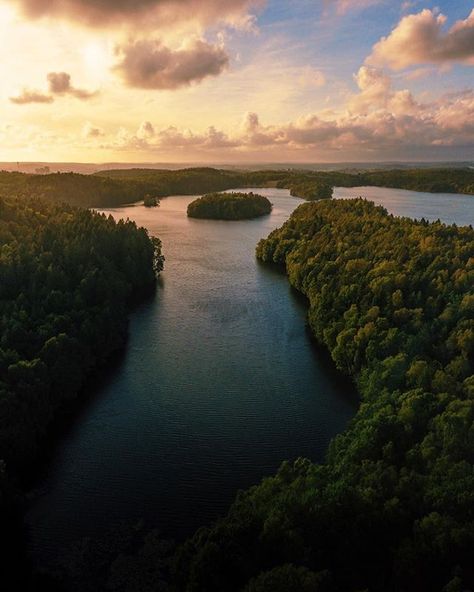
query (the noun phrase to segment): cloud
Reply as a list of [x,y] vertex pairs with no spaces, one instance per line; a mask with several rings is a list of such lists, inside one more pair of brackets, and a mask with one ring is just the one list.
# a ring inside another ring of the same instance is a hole
[[81,100],[87,100],[97,95],[97,91],[93,92],[82,89],[79,89],[71,85],[71,76],[65,72],[50,72],[47,76],[49,91],[49,95],[41,91],[25,89],[16,97],[10,97],[10,101],[15,104],[22,105],[34,103],[38,103],[49,104],[54,102],[56,96],[70,95]]
[[211,150],[236,147],[239,143],[235,140],[231,140],[224,132],[217,130],[214,126],[210,126],[204,134],[196,134],[189,130],[183,132],[172,126],[158,133],[157,136],[158,144],[161,149],[173,147],[184,148],[191,146],[198,146],[202,149],[207,150]]
[[303,68],[297,82],[304,88],[313,87],[319,88],[322,87],[326,84],[326,78],[323,72],[314,68],[310,66],[306,66],[308,67]]
[[233,148],[238,146],[238,141],[234,139],[230,139],[227,134],[211,126],[204,133],[195,133],[190,130],[181,130],[174,126],[170,126],[161,130],[156,131],[153,125],[148,121],[142,123],[135,133],[130,133],[122,127],[118,132],[112,143],[104,145],[101,147],[123,151],[137,150],[152,152],[173,149],[187,149],[195,147],[201,150],[211,150],[227,148]]
[[[467,148],[472,151],[474,144],[474,108],[474,91],[448,94],[429,104],[419,103],[407,89],[394,90],[391,81],[380,72],[364,66],[356,75],[359,85],[359,94],[372,93],[377,103],[368,108],[363,100],[359,105],[365,107],[341,112],[318,112],[286,123],[275,125],[263,125],[257,113],[251,112],[246,113],[241,123],[231,132],[222,131],[212,126],[202,133],[171,126],[159,130],[149,122],[143,122],[134,134],[122,128],[112,142],[101,147],[121,151],[171,154],[177,152],[195,156],[206,154],[220,157],[241,158],[255,154],[265,155],[268,161],[272,159],[271,155],[318,154],[327,159],[350,155],[359,160],[363,157],[380,159],[409,154],[425,156],[445,155],[440,150],[459,148],[463,154]],[[350,106],[358,95],[353,95]]]
[[153,125],[148,121],[144,121],[146,122],[142,122],[137,132],[137,136],[142,139],[147,139],[151,138],[155,135],[155,131]]
[[413,70],[407,71],[404,75],[405,80],[417,80],[425,78],[433,74],[437,70],[432,67],[421,67]]
[[115,68],[128,86],[147,89],[172,90],[200,82],[205,78],[211,76],[216,76],[226,69],[229,63],[229,57],[222,45],[213,45],[199,39],[195,39],[178,49],[171,49],[163,44],[158,40],[139,40],[120,47],[118,51],[121,56],[121,61]]
[[326,5],[335,5],[338,14],[344,14],[352,10],[363,10],[369,7],[382,3],[385,0],[325,0]]
[[15,104],[20,105],[24,105],[28,104],[37,103],[48,104],[53,102],[54,98],[51,96],[38,91],[33,90],[23,89],[20,95],[14,97],[10,97],[10,101]]
[[391,113],[405,115],[412,115],[416,113],[419,107],[410,91],[406,89],[394,91],[391,78],[380,69],[374,67],[363,65],[354,77],[359,89],[359,93],[353,95],[349,98],[348,105],[348,109],[351,113],[360,114],[365,114],[382,109],[389,111]]
[[241,126],[242,134],[239,144],[258,146],[267,146],[276,145],[279,141],[280,132],[277,128],[270,126],[263,126],[260,122],[258,114],[253,112],[247,112],[245,115]]
[[88,139],[92,139],[101,137],[105,135],[104,131],[99,127],[95,126],[89,122],[86,122],[83,128],[82,133],[83,138]]
[[[460,135],[465,136],[469,134],[474,134],[474,90],[468,90],[462,92],[452,93],[438,103],[438,110],[435,116],[436,124],[441,128],[452,134],[455,132]],[[450,140],[453,141],[455,137],[451,136]]]
[[30,18],[51,17],[58,18],[66,18],[76,22],[80,22],[92,27],[102,27],[119,24],[139,24],[145,27],[155,29],[180,22],[195,21],[203,25],[220,22],[224,22],[236,26],[248,26],[248,16],[250,10],[263,4],[262,0],[80,0],[8,0],[19,5]]
[[244,117],[242,124],[242,128],[245,133],[250,134],[254,133],[258,130],[260,126],[259,117],[257,113],[251,112],[247,112]]
[[71,83],[71,75],[65,72],[52,72],[47,75],[50,93],[54,95],[71,95],[81,100],[86,100],[97,95],[97,92],[93,92],[82,89],[75,88]]
[[379,66],[387,66],[394,70],[399,70],[417,64],[443,64],[454,62],[474,64],[474,9],[465,20],[458,20],[447,32],[442,29],[448,19],[434,10],[425,9],[418,13],[405,16],[386,38],[384,37],[374,45],[371,55],[367,59],[368,64]]

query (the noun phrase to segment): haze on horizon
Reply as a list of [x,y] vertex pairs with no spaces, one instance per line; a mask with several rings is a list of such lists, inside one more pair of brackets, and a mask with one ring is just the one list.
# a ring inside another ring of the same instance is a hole
[[474,3],[463,0],[414,1],[370,0],[175,0],[0,0],[0,21],[3,44],[0,99],[0,161],[151,162],[248,162],[429,161],[470,160],[474,158]]

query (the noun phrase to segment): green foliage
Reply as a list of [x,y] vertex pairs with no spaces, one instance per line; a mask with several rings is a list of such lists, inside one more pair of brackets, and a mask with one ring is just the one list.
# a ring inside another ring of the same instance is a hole
[[202,167],[176,170],[156,169],[127,169],[102,171],[93,175],[97,178],[100,177],[118,182],[137,183],[149,193],[159,198],[174,195],[190,195],[201,194],[214,191],[221,191],[240,186],[245,180],[245,174],[235,172]]
[[28,174],[0,171],[0,194],[11,195],[24,198],[37,197],[56,203],[64,201],[72,205],[87,207],[113,207],[139,201],[151,196],[158,200],[169,195],[192,195],[223,191],[239,187],[277,187],[289,189],[292,194],[309,200],[330,198],[334,186],[352,187],[366,185],[400,188],[422,191],[474,194],[474,171],[468,168],[438,169],[408,169],[354,173],[336,172],[281,171],[250,171],[222,170],[211,168],[191,168],[177,170],[155,169],[126,169],[101,171],[93,175],[85,175],[74,173]]
[[160,205],[160,201],[159,199],[148,194],[144,196],[144,206],[147,207],[156,207]]
[[0,194],[18,197],[27,199],[32,198],[39,198],[49,202],[58,203],[66,202],[71,205],[86,207],[111,207],[134,202],[144,198],[146,194],[150,192],[144,184],[134,180],[126,181],[104,178],[92,175],[85,175],[73,173],[57,173],[41,175],[34,175],[0,171]]
[[303,567],[297,567],[291,564],[287,564],[263,573],[249,583],[244,592],[329,592],[333,589],[330,583],[327,572],[323,572],[316,574]]
[[333,194],[333,188],[331,185],[322,183],[316,180],[317,181],[308,181],[301,183],[295,183],[290,185],[290,195],[302,198],[311,201],[322,199],[330,199]]
[[33,459],[56,414],[78,395],[87,375],[123,343],[126,332],[127,304],[154,285],[155,274],[162,269],[161,243],[131,222],[116,222],[110,217],[62,205],[50,205],[39,200],[28,199],[0,198],[0,361],[0,459],[6,460],[9,470]]
[[314,199],[315,187],[333,187],[337,186],[344,187],[373,186],[404,189],[423,192],[444,193],[455,193],[474,194],[474,170],[467,168],[419,168],[417,169],[402,169],[367,171],[362,171],[355,173],[349,173],[336,171],[300,172],[295,171],[290,173],[285,177],[280,177],[277,182],[277,187],[288,188],[293,191],[293,194],[306,199]]
[[249,193],[211,193],[195,200],[188,205],[187,212],[188,217],[209,219],[234,220],[248,219],[270,214],[272,207],[272,203],[265,197],[251,192]]
[[309,326],[319,342],[326,345],[338,367],[357,382],[361,398],[360,409],[347,430],[332,442],[325,465],[313,465],[308,459],[283,464],[277,475],[238,495],[227,516],[208,529],[200,530],[179,549],[174,570],[177,589],[188,592],[235,592],[273,589],[312,586],[312,578],[324,573],[333,590],[353,592],[362,590],[420,592],[473,588],[472,558],[474,553],[474,415],[473,339],[474,233],[471,227],[458,227],[394,217],[366,200],[340,200],[301,205],[286,224],[258,244],[257,255],[262,261],[284,265],[292,285],[309,298]]

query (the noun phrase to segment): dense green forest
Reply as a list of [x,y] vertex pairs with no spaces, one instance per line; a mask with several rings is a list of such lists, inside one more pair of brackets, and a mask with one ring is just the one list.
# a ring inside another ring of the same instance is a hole
[[232,171],[209,168],[194,168],[171,171],[167,170],[139,169],[101,171],[95,175],[116,179],[139,182],[147,186],[158,196],[177,194],[194,194],[225,190],[240,187],[262,187],[276,185],[277,187],[289,189],[293,195],[309,200],[330,197],[329,189],[336,186],[351,187],[368,185],[406,189],[419,191],[474,194],[474,170],[467,168],[398,169],[390,170],[364,171],[351,173],[334,171],[328,172],[321,171],[315,172],[292,170]]
[[294,195],[312,200],[320,192],[322,198],[329,197],[327,189],[335,186],[352,187],[367,185],[407,189],[417,191],[474,194],[474,169],[464,168],[399,169],[355,172],[321,171],[313,172],[294,170],[231,171],[208,168],[196,168],[171,171],[164,170],[142,169],[117,170],[103,171],[96,174],[114,179],[133,180],[150,186],[157,195],[162,196],[176,194],[196,194],[235,188],[275,186],[292,190]]
[[133,299],[154,286],[155,274],[162,269],[161,243],[131,222],[116,222],[110,217],[64,205],[52,205],[36,199],[0,198],[0,326],[0,458],[7,462],[7,468],[17,468],[34,458],[58,410],[67,405],[77,396],[89,372],[105,361],[111,353],[123,344],[127,325],[127,307]]
[[227,516],[209,528],[201,529],[178,550],[175,566],[175,587],[185,592],[400,591],[460,591],[473,586],[474,526],[474,355],[474,231],[470,228],[393,217],[380,207],[359,199],[300,205],[288,222],[257,246],[259,260],[285,267],[292,285],[309,299],[309,324],[316,339],[328,348],[337,366],[356,381],[361,397],[360,409],[347,430],[332,442],[325,465],[315,465],[305,459],[283,464],[277,475],[238,495]]
[[140,200],[151,190],[138,180],[127,181],[74,173],[56,173],[41,175],[34,175],[21,173],[0,171],[0,195],[7,195],[22,198],[41,198],[49,202],[58,203],[67,203],[71,205],[86,207],[110,207],[122,205]]
[[52,202],[62,202],[85,207],[114,207],[142,200],[147,196],[157,199],[172,195],[192,195],[216,192],[237,188],[274,186],[289,189],[292,195],[310,200],[332,197],[331,188],[337,186],[351,187],[367,185],[408,189],[419,191],[474,194],[474,170],[466,168],[438,169],[407,169],[352,173],[340,172],[313,172],[293,170],[257,171],[222,170],[211,168],[191,168],[178,170],[144,169],[126,169],[101,171],[92,175],[86,175],[74,173],[30,174],[0,171],[0,194],[22,197],[39,197]]
[[315,201],[321,199],[330,199],[333,194],[333,187],[328,184],[321,183],[317,181],[310,181],[306,182],[297,182],[290,185],[290,195],[298,197],[311,201]]
[[242,173],[211,168],[190,168],[177,170],[143,169],[132,169],[110,170],[98,172],[94,176],[106,178],[117,181],[138,182],[144,187],[148,188],[148,192],[158,197],[164,197],[172,195],[194,195],[226,190],[240,186],[246,176]]
[[226,220],[241,220],[254,218],[269,214],[272,209],[272,203],[264,196],[252,193],[233,193],[213,193],[207,194],[195,200],[188,205],[187,212],[188,217],[196,218]]
[[455,193],[474,194],[474,170],[471,168],[459,169],[408,169],[403,171],[399,170],[379,171],[364,174],[364,185],[372,185],[382,187],[398,188],[419,191],[438,193]]

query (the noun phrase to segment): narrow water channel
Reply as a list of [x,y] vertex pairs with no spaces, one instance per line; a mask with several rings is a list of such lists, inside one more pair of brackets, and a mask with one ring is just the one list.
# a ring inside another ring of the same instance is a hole
[[[32,553],[39,563],[53,562],[71,543],[85,536],[97,536],[117,522],[144,520],[151,526],[158,526],[166,536],[179,538],[224,513],[239,488],[246,488],[275,471],[283,460],[303,456],[322,461],[330,439],[343,430],[356,408],[355,390],[335,372],[331,362],[314,347],[305,328],[306,303],[292,292],[285,276],[258,264],[254,255],[256,242],[287,219],[300,201],[281,189],[257,190],[269,197],[274,205],[272,215],[252,221],[226,222],[187,219],[186,207],[193,198],[179,196],[163,199],[160,208],[148,209],[138,205],[107,211],[116,218],[129,217],[162,239],[167,263],[155,297],[137,308],[130,316],[130,337],[123,358],[101,384],[57,446],[33,493],[27,515]],[[432,195],[375,188],[336,189],[336,198],[367,194],[396,214],[431,218]],[[474,196],[435,196],[437,217],[462,224],[472,223]]]

